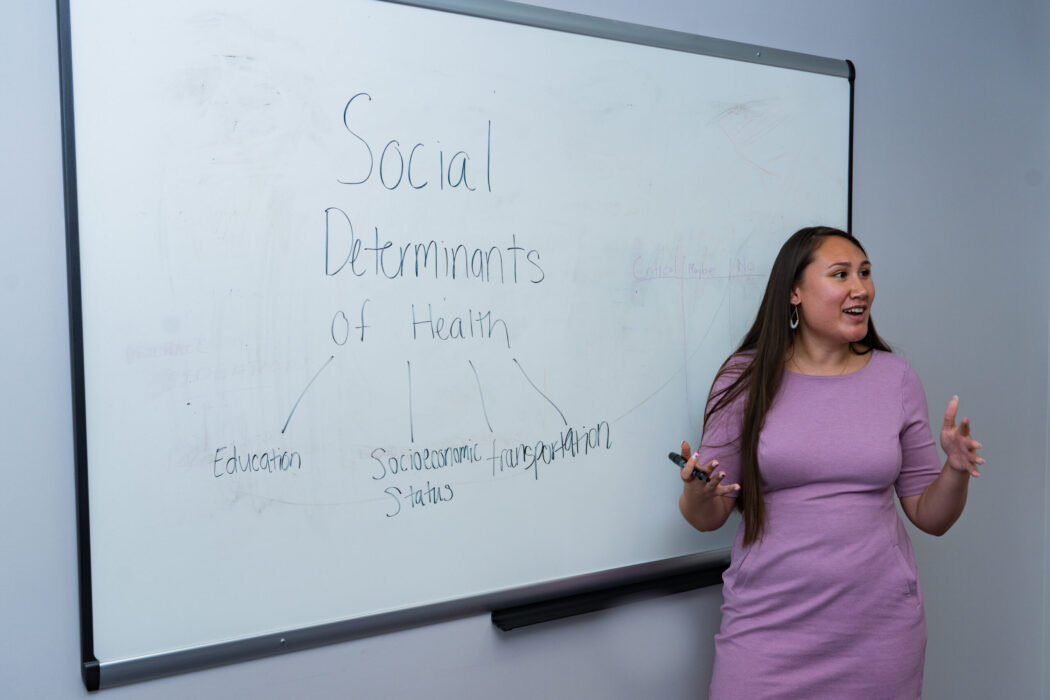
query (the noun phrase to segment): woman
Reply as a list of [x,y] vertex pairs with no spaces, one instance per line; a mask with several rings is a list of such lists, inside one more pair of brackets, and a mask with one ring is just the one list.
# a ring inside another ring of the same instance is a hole
[[[775,261],[755,322],[741,345],[718,372],[709,397],[700,450],[694,455],[684,442],[680,512],[701,532],[722,527],[735,506],[744,514],[723,584],[724,600],[710,693],[711,700],[780,698],[899,699],[920,697],[926,638],[925,620],[912,547],[892,499],[895,490],[906,516],[923,531],[940,536],[949,529],[964,509],[969,479],[983,462],[966,418],[956,425],[957,397],[949,401],[939,441],[948,459],[941,468],[928,421],[925,396],[914,370],[879,338],[869,316],[875,293],[870,264],[859,241],[843,231],[823,227],[802,229],[786,242]],[[696,466],[711,476],[709,483],[691,476]]]

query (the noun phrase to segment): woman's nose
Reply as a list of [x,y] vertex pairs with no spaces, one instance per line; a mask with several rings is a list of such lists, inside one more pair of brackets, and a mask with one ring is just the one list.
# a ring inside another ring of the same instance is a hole
[[858,298],[862,299],[866,298],[871,294],[866,284],[862,281],[855,278],[849,295],[854,298]]

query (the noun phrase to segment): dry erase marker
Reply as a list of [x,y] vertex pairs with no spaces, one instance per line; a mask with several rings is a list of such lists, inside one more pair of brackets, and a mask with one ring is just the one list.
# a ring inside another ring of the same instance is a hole
[[[668,456],[670,460],[681,468],[685,467],[688,461],[679,454],[675,452],[670,452]],[[698,467],[694,467],[691,473],[694,478],[707,482],[711,480],[708,474],[702,471]]]

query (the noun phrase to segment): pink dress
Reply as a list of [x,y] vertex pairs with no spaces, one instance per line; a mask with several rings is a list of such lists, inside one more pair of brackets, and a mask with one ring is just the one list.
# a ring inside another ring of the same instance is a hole
[[[894,492],[901,497],[920,494],[940,473],[940,462],[929,425],[925,395],[916,373],[903,358],[876,350],[866,366],[854,374],[830,377],[806,376],[787,372],[760,434],[758,458],[763,479],[767,519],[764,539],[744,548],[742,523],[732,550],[732,564],[724,575],[722,624],[715,641],[715,657],[710,700],[819,699],[902,699],[920,698],[926,640],[924,609],[911,543],[895,507]],[[701,450],[701,461],[717,458],[729,484],[739,482],[739,445],[714,447],[738,436],[743,397],[729,410],[711,419]]]

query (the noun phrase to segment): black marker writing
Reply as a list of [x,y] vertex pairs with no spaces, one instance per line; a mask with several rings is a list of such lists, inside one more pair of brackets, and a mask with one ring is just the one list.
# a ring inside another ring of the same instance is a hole
[[424,278],[475,281],[497,284],[541,283],[546,278],[539,251],[518,246],[517,234],[512,234],[510,244],[502,246],[472,247],[462,243],[429,240],[396,242],[381,238],[378,227],[373,227],[371,246],[357,234],[349,215],[339,207],[328,207],[325,211],[324,259],[326,276],[333,277],[347,272],[356,277],[373,276],[380,279]]
[[[334,343],[339,346],[345,345],[348,341],[351,327],[349,320],[343,311],[339,310],[334,314],[331,325],[331,336]],[[360,313],[360,323],[352,328],[360,331],[359,341],[364,343],[365,337],[365,329],[372,327],[365,323],[365,308],[370,299],[366,298],[361,306]]]
[[227,455],[228,446],[221,446],[215,450],[213,461],[213,476],[217,478],[235,475],[239,473],[269,473],[286,472],[290,470],[300,470],[302,466],[302,458],[299,452],[276,448],[260,452],[246,452],[238,453],[238,449],[236,444]]
[[404,490],[395,486],[387,487],[383,492],[392,498],[391,511],[386,513],[386,517],[394,517],[402,512],[402,501],[409,503],[410,508],[423,507],[451,501],[454,497],[454,491],[450,484],[433,485],[428,480],[423,487],[418,489],[411,486]]
[[413,340],[417,340],[421,334],[429,334],[430,339],[445,341],[449,340],[490,339],[495,335],[505,341],[507,348],[511,347],[507,324],[502,318],[494,317],[491,311],[475,311],[468,308],[465,316],[453,315],[435,315],[431,304],[427,304],[425,311],[421,306],[419,310],[413,303],[411,307],[411,316]]
[[593,451],[611,449],[611,425],[605,421],[600,421],[593,427],[580,429],[568,428],[551,440],[539,440],[532,442],[520,442],[509,447],[499,447],[496,440],[492,440],[492,452],[490,458],[493,477],[507,470],[523,469],[527,471],[532,469],[534,480],[539,478],[539,464],[548,465],[558,460],[575,458],[580,455],[586,455]]
[[414,427],[413,418],[412,395],[411,363],[412,362],[406,360],[407,370],[408,407],[408,413],[410,432],[410,441],[414,443]]
[[372,480],[382,480],[389,476],[395,476],[402,473],[441,470],[464,464],[478,463],[483,461],[478,443],[469,441],[459,445],[431,447],[391,455],[386,449],[380,447],[373,450],[369,456],[376,463],[377,473],[372,476]]
[[[476,191],[478,187],[470,185],[471,173],[475,171],[470,154],[467,150],[459,149],[448,155],[444,149],[436,149],[418,141],[406,150],[399,139],[388,139],[379,152],[379,160],[377,172],[375,152],[367,139],[351,127],[351,107],[364,109],[365,101],[372,102],[371,94],[360,92],[351,97],[345,104],[342,115],[342,122],[345,129],[364,149],[355,160],[360,163],[359,171],[364,172],[364,176],[357,179],[336,179],[339,183],[349,185],[361,185],[367,183],[375,173],[382,187],[388,190],[395,190],[407,183],[412,189],[421,190],[429,186],[430,180],[420,172],[425,169],[438,178],[441,189]],[[487,119],[484,146],[486,151],[484,161],[486,190],[492,192],[492,121]]]

